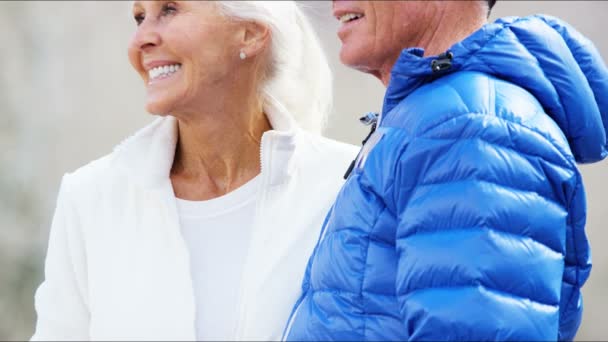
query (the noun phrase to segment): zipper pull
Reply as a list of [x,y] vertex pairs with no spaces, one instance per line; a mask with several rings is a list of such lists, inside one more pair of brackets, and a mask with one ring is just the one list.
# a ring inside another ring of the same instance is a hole
[[369,126],[369,125],[377,123],[378,117],[379,117],[379,113],[373,112],[368,112],[363,116],[359,118],[359,121],[364,125]]
[[366,138],[362,141],[362,145],[366,145],[365,144],[369,139],[374,132],[375,132],[379,115],[378,113],[370,112],[361,117],[359,120],[361,123],[367,126],[371,126],[370,132],[369,133]]
[[346,172],[343,177],[345,181],[349,176],[354,168],[356,160],[357,159],[354,159],[349,166]]
[[[365,144],[376,130],[378,121],[379,113],[372,112],[368,112],[363,116],[358,119],[362,124],[367,126],[371,126],[370,132],[362,142],[362,146],[366,145]],[[351,163],[343,177],[346,180],[352,172],[354,168],[357,158],[358,160],[359,154]]]
[[441,54],[437,56],[438,58],[433,60],[431,63],[431,68],[433,73],[436,73],[445,71],[451,68],[452,67],[453,53],[449,51],[446,52]]

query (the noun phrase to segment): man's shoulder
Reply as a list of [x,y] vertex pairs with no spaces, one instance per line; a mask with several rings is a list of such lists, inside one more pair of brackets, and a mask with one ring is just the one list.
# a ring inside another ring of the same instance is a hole
[[387,115],[384,125],[406,129],[413,135],[418,135],[451,121],[466,122],[487,120],[489,116],[511,123],[534,129],[540,128],[550,135],[555,136],[563,135],[558,127],[544,111],[542,106],[536,98],[524,88],[512,83],[481,72],[462,71],[442,77],[421,87],[406,98]]
[[405,136],[403,146],[407,146],[412,139],[456,141],[463,140],[480,140],[495,144],[501,144],[519,152],[542,157],[565,165],[571,165],[572,155],[566,137],[554,120],[546,114],[540,102],[524,88],[502,79],[478,72],[458,72],[441,78],[418,89],[405,99],[388,114],[382,125]]

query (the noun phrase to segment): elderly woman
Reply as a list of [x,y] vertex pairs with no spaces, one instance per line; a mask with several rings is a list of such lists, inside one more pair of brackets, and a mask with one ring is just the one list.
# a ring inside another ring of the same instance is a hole
[[305,265],[317,239],[325,215],[341,184],[342,175],[356,151],[353,147],[322,138],[317,134],[329,109],[331,79],[326,59],[309,23],[293,2],[248,2],[135,1],[132,12],[138,27],[129,46],[129,60],[144,82],[147,91],[146,110],[161,117],[116,148],[114,152],[64,177],[51,230],[44,281],[36,293],[37,326],[33,340],[111,340],[278,339],[298,295]]

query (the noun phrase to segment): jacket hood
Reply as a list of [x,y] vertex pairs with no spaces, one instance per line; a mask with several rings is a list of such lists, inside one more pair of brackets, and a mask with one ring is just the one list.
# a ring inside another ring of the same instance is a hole
[[454,45],[445,53],[438,56],[424,57],[424,49],[410,48],[404,50],[393,68],[384,103],[383,114],[387,113],[412,92],[421,86],[442,76],[457,71],[474,71],[486,73],[524,88],[537,98],[546,112],[559,126],[565,135],[577,162],[586,163],[601,160],[608,155],[607,135],[608,127],[608,69],[592,42],[566,23],[556,18],[543,15],[526,17],[507,17],[486,25],[464,40]]

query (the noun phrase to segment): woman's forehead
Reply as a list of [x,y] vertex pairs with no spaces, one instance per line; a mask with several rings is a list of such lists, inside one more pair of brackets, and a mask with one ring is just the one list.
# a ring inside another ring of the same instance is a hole
[[130,7],[133,8],[145,7],[152,6],[156,6],[161,5],[167,1],[146,0],[145,0],[134,0],[130,1]]
[[159,7],[163,5],[168,2],[182,3],[186,3],[189,5],[202,5],[204,6],[215,5],[216,1],[207,1],[187,0],[188,1],[180,0],[176,1],[164,0],[132,0],[128,2],[127,1],[129,9],[146,7],[153,6]]

